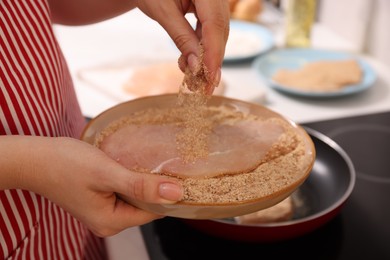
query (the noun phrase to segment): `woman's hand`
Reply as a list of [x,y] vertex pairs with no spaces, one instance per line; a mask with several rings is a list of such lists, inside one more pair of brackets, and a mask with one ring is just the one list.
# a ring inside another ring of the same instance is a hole
[[144,224],[161,217],[157,215],[139,209],[119,199],[116,194],[122,194],[134,200],[152,203],[174,203],[182,199],[182,187],[173,180],[159,176],[142,174],[129,171],[107,156],[100,150],[84,142],[75,139],[63,137],[54,138],[21,136],[2,136],[0,140],[0,151],[2,155],[0,159],[0,181],[2,189],[19,188],[33,191],[49,199],[64,209],[87,226],[91,231],[100,236],[107,236],[115,234],[129,227]]
[[[227,0],[183,0],[161,1],[139,0],[137,6],[141,10],[147,15],[158,22],[168,33],[182,53],[182,59],[184,63],[180,64],[183,71],[188,66],[191,71],[195,73],[198,66],[200,53],[199,52],[199,44],[202,43],[204,52],[203,61],[209,73],[209,81],[211,83],[207,92],[211,94],[220,81],[221,75],[221,68],[229,32],[229,20],[230,16],[229,9],[229,4]],[[190,12],[194,12],[198,20],[195,32],[184,16]]]
[[[180,65],[181,70],[185,71],[187,67],[195,74],[199,64],[199,47],[201,42],[204,52],[203,61],[208,71],[210,85],[207,93],[212,94],[214,87],[218,85],[221,77],[221,68],[229,32],[229,25],[230,13],[228,0],[165,0],[161,1],[149,0],[123,0],[119,1],[105,0],[71,0],[65,1],[49,0],[49,4],[53,20],[56,23],[71,25],[80,25],[94,23],[111,18],[137,7],[147,15],[156,21],[165,29],[181,52]],[[198,20],[195,31],[191,26],[184,16],[188,13],[194,13]]]

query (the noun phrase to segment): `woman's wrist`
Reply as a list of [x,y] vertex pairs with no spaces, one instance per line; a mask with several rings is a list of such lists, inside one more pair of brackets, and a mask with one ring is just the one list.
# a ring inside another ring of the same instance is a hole
[[47,164],[46,162],[40,163],[47,159],[45,155],[47,150],[51,148],[47,146],[53,146],[52,141],[55,138],[46,137],[24,136],[9,135],[7,136],[0,136],[0,166],[1,164],[0,173],[0,189],[26,189],[30,190],[36,188],[37,182],[42,181],[46,178],[41,175],[45,172],[41,169],[43,165]]

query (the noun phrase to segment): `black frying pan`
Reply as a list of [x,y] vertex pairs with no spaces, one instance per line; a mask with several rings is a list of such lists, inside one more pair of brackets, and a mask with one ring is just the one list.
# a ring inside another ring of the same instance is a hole
[[297,237],[310,232],[318,228],[330,220],[337,215],[354,188],[356,176],[355,170],[351,160],[341,147],[328,137],[312,129],[305,128],[310,135],[315,145],[317,156],[311,174],[292,196],[293,200],[299,201],[298,205],[294,210],[294,216],[292,220],[276,223],[246,225],[238,224],[232,219],[198,220],[193,220],[183,219],[184,222],[197,229],[210,235],[235,240],[257,242],[267,242],[278,241]]

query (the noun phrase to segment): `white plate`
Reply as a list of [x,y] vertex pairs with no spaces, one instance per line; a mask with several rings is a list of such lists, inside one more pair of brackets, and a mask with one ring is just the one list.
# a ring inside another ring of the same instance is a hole
[[226,47],[224,62],[233,62],[246,61],[254,58],[268,51],[274,47],[274,37],[271,31],[264,27],[258,24],[254,23],[247,22],[235,20],[231,20],[230,25],[230,29],[229,36]]
[[[177,64],[177,60],[170,58],[159,57],[149,58],[140,58],[135,57],[114,62],[81,69],[77,73],[77,78],[88,86],[98,91],[107,97],[115,101],[121,102],[137,98],[146,96],[173,93],[178,93],[181,81],[179,78],[176,86],[171,87],[173,88],[154,88],[142,94],[137,94],[126,89],[125,85],[131,80],[132,75],[141,68],[147,68],[150,66],[163,65],[172,66]],[[226,85],[225,81],[222,78],[220,85],[216,88],[214,93],[217,95],[223,95]],[[156,82],[157,78],[152,81]]]
[[[279,91],[292,95],[308,97],[335,97],[349,95],[364,91],[372,86],[376,79],[376,74],[369,64],[368,64],[363,60],[351,54],[341,52],[311,49],[301,48],[303,49],[296,49],[281,49],[270,52],[256,59],[253,63],[253,67],[261,76],[269,86]],[[339,60],[348,59],[351,58],[356,59],[359,63],[363,72],[363,79],[357,84],[346,86],[336,91],[310,91],[297,89],[292,87],[279,84],[272,80],[272,76],[280,69],[297,69],[301,67],[306,63],[315,61],[326,60]]]

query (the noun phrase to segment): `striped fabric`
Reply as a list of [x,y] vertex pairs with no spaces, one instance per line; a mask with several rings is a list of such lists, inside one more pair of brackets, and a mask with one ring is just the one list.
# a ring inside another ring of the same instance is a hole
[[[52,28],[52,24],[47,0],[0,0],[0,33],[1,37],[0,46],[0,135],[68,136],[78,138],[85,123],[78,105],[70,76],[64,58],[56,41]],[[96,237],[79,222],[62,209],[47,199],[31,192],[23,190],[6,190],[0,192],[0,259],[107,259],[103,239]]]

